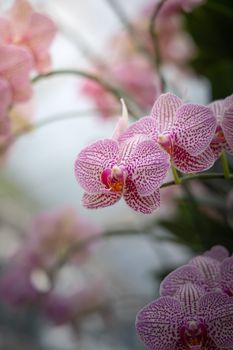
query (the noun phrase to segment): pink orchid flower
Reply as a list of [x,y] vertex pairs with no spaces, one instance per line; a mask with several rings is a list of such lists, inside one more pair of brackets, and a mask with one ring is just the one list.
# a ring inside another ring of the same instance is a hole
[[10,122],[8,116],[8,109],[10,105],[12,97],[11,94],[11,90],[9,85],[8,82],[3,79],[0,78],[0,144],[5,141],[5,139],[9,137],[10,131]]
[[215,101],[210,104],[209,103],[209,107],[213,112],[217,120],[217,125],[216,129],[215,134],[211,143],[210,146],[217,159],[222,152],[222,151],[226,151],[228,153],[233,155],[233,94],[224,99]]
[[50,56],[48,52],[49,49],[56,33],[56,28],[54,22],[46,15],[34,11],[28,1],[24,0],[15,0],[14,4],[6,18],[0,18],[0,40],[4,43],[8,43],[25,46],[29,50],[33,58],[34,66],[39,72],[46,72],[50,67]]
[[209,108],[196,104],[184,104],[180,98],[171,93],[161,94],[155,102],[149,117],[145,117],[130,126],[127,131],[120,136],[119,142],[124,142],[136,136],[142,135],[146,136],[162,147],[170,156],[172,164],[179,170],[185,173],[199,172],[208,169],[213,165],[215,158],[209,146],[214,134],[216,127],[216,119]]
[[[0,55],[1,59],[0,66],[0,79],[5,81],[5,82],[9,87],[11,91],[11,103],[15,102],[19,102],[28,100],[31,96],[32,92],[31,84],[29,78],[29,74],[32,67],[32,63],[31,56],[26,49],[13,45],[0,45]],[[0,105],[5,104],[2,97],[1,96]],[[9,92],[8,94],[8,100],[9,98]]]

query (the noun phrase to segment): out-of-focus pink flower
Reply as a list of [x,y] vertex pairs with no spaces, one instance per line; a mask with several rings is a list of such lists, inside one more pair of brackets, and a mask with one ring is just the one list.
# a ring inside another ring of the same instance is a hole
[[215,101],[210,104],[209,103],[209,107],[213,112],[217,119],[217,125],[214,137],[210,145],[211,148],[217,159],[223,150],[233,155],[233,94],[224,99]]
[[161,95],[155,102],[150,117],[145,117],[130,126],[126,132],[120,136],[119,141],[122,142],[140,135],[145,135],[155,142],[159,143],[161,147],[165,149],[170,156],[172,162],[176,168],[185,173],[199,172],[210,168],[213,164],[215,159],[209,146],[214,134],[216,126],[216,119],[210,109],[204,106],[193,104],[184,104],[180,98],[170,93],[166,93]]
[[5,43],[25,46],[30,52],[33,58],[34,66],[39,72],[47,72],[50,66],[50,56],[48,51],[54,38],[56,31],[55,23],[47,16],[33,10],[28,1],[24,0],[15,0],[14,4],[8,14],[5,18],[0,18],[0,40]]
[[83,198],[83,203],[86,208],[99,208],[109,206],[115,204],[123,196],[127,204],[134,210],[147,214],[151,213],[160,205],[160,197],[158,189],[166,176],[169,165],[169,159],[166,153],[157,144],[150,140],[146,140],[140,137],[136,137],[127,142],[120,143],[112,139],[108,139],[100,140],[85,148],[79,153],[75,163],[75,174],[78,181],[86,192]]
[[[150,108],[154,101],[159,95],[161,91],[159,79],[152,66],[143,56],[136,56],[136,57],[115,62],[110,66],[112,67],[99,68],[98,74],[102,76],[107,81],[111,81],[111,83],[129,94],[140,107],[146,111]],[[111,117],[114,111],[117,110],[117,102],[115,98],[99,84],[89,80],[85,80],[81,87],[81,93],[91,98],[103,117],[106,118]]]
[[19,102],[28,100],[31,96],[32,92],[31,84],[29,78],[29,74],[32,67],[32,63],[31,56],[26,49],[13,45],[0,45],[0,55],[1,59],[0,66],[0,79],[5,80],[6,84],[10,87],[12,96],[12,102]]
[[104,290],[96,283],[91,283],[91,284],[74,293],[70,295],[62,295],[55,292],[49,293],[43,301],[41,308],[42,313],[51,321],[56,325],[60,325],[73,322],[78,325],[81,320],[90,314],[95,313],[102,313],[106,310],[107,302],[106,296]]
[[8,116],[8,111],[11,101],[12,98],[11,91],[10,87],[7,81],[1,78],[0,79],[0,145],[7,139],[10,133],[10,122]]
[[[52,213],[46,213],[41,215],[35,219],[28,232],[28,246],[35,250],[41,258],[45,266],[50,267],[54,265],[65,254],[76,245],[78,251],[78,244],[90,238],[100,234],[100,229],[92,223],[86,221],[82,218],[78,217],[73,209],[65,209]],[[88,244],[70,258],[75,258],[75,261],[81,262],[90,252],[90,244]]]
[[112,116],[117,107],[117,103],[114,97],[108,92],[99,84],[97,82],[93,81],[87,79],[83,81],[81,87],[80,92],[84,95],[90,98],[93,102],[103,119],[107,119]]
[[[192,11],[195,7],[199,6],[205,2],[205,0],[167,0],[162,6],[159,15],[160,17],[164,17],[173,15],[181,12],[182,11],[188,12]],[[150,15],[152,11],[161,2],[158,0],[154,0],[156,1],[151,1],[149,5],[148,5],[144,8],[143,13],[148,16]]]

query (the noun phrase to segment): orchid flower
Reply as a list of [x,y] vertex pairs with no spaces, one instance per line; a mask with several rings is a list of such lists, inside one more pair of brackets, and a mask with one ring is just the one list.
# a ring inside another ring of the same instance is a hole
[[15,0],[13,6],[5,18],[0,18],[0,41],[3,43],[19,45],[27,48],[30,52],[32,56],[34,65],[33,65],[38,71],[43,73],[49,70],[50,64],[50,56],[48,52],[56,32],[56,28],[54,23],[48,16],[34,11],[28,1],[24,0]]
[[149,117],[145,117],[130,126],[127,131],[120,136],[119,142],[123,142],[136,136],[143,135],[157,143],[169,154],[172,164],[179,170],[185,173],[190,173],[202,171],[208,169],[213,165],[215,158],[209,146],[214,134],[216,127],[216,119],[209,108],[196,104],[184,104],[180,98],[170,93],[166,93],[161,95],[155,102]]
[[4,141],[9,135],[10,133],[10,121],[8,117],[8,109],[11,103],[12,96],[10,87],[7,81],[1,78],[0,79],[0,142]]
[[[29,74],[32,67],[32,63],[31,56],[26,49],[13,45],[0,45],[0,55],[1,59],[0,66],[0,79],[5,81],[5,84],[8,85],[11,91],[10,94],[8,91],[8,101],[11,94],[11,103],[14,102],[26,101],[31,97],[32,91],[31,84],[29,78]],[[0,104],[5,103],[3,98],[1,97]]]
[[211,142],[210,146],[217,159],[223,150],[229,153],[229,154],[233,154],[233,94],[224,99],[215,101],[210,104],[209,103],[209,107],[213,112],[218,121],[214,136]]
[[203,350],[207,349],[218,350],[223,350],[232,348],[233,344],[233,300],[228,295],[216,292],[212,293],[206,293],[202,288],[191,283],[187,283],[180,287],[174,297],[166,296],[160,298],[145,306],[138,314],[136,320],[136,329],[141,339],[150,350]]

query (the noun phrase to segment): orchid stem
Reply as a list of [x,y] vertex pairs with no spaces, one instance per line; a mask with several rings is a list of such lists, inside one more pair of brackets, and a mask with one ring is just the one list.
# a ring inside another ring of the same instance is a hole
[[181,182],[181,180],[177,172],[176,168],[172,165],[171,167],[174,179],[176,185],[179,185]]
[[223,152],[220,157],[225,178],[228,179],[230,178],[230,171],[227,158],[226,154]]
[[126,92],[111,84],[107,81],[103,79],[98,76],[81,70],[75,69],[57,69],[59,70],[54,70],[49,72],[45,74],[40,74],[36,76],[32,79],[32,83],[35,83],[39,81],[50,77],[62,75],[72,75],[86,78],[87,79],[94,81],[104,88],[104,89],[115,97],[118,102],[122,98],[124,98],[127,104],[128,109],[130,114],[137,119],[142,116],[142,112],[139,107],[135,104],[131,97]]

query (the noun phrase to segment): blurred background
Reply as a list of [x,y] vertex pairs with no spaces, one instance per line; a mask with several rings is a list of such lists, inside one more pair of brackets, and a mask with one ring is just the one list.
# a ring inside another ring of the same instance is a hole
[[[83,147],[97,139],[111,136],[121,109],[120,103],[88,81],[73,75],[49,77],[35,83],[32,101],[18,107],[17,113],[28,118],[36,126],[34,130],[19,137],[2,160],[0,178],[0,259],[1,278],[0,321],[0,349],[83,350],[109,350],[145,349],[137,338],[134,327],[135,316],[139,309],[158,295],[160,279],[173,269],[186,262],[196,253],[201,253],[215,244],[223,244],[229,251],[233,251],[233,196],[232,181],[215,180],[189,183],[178,188],[172,187],[162,190],[162,206],[153,215],[145,216],[134,212],[121,201],[112,207],[90,211],[81,206],[82,190],[75,180],[74,171],[74,162],[78,153]],[[92,73],[99,72],[107,81],[115,82],[132,95],[142,116],[147,114],[160,91],[158,76],[150,58],[151,45],[148,41],[148,25],[156,1],[130,0],[48,0],[31,1],[36,9],[52,18],[58,27],[58,32],[51,47],[52,69],[76,69]],[[190,6],[176,7],[159,19],[158,33],[162,64],[161,68],[166,84],[166,91],[172,91],[187,101],[207,104],[213,99],[223,98],[232,93],[233,59],[232,33],[233,6],[231,0],[189,1]],[[91,245],[75,252],[71,249],[84,235],[94,237]],[[14,1],[0,0],[0,12],[3,17]],[[144,104],[136,97],[143,93],[148,103]],[[217,162],[211,171],[221,171],[221,165]],[[110,237],[104,240],[97,237],[103,234]],[[233,170],[233,160],[229,156],[229,165]],[[132,69],[133,78],[127,73]],[[143,42],[147,48],[141,48]]]

